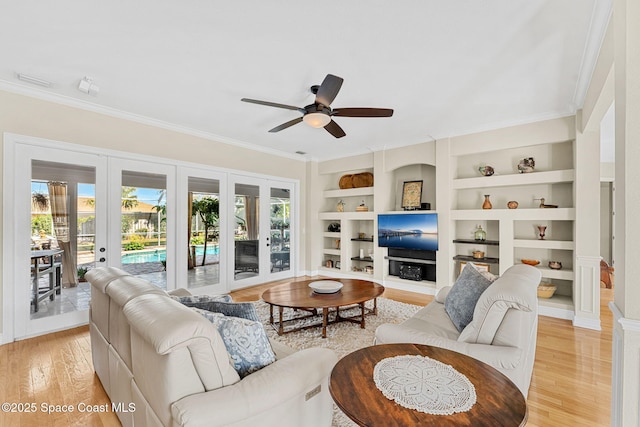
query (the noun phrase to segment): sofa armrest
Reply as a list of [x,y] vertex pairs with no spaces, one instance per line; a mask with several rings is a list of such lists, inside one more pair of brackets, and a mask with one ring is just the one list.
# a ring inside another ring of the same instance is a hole
[[188,289],[184,288],[177,288],[166,292],[170,296],[182,297],[187,296],[192,296],[192,294]]
[[323,348],[312,348],[299,351],[275,362],[247,376],[238,383],[207,392],[191,395],[174,402],[171,409],[175,425],[184,426],[226,426],[270,410],[285,402],[292,400],[297,396],[303,396],[314,389],[319,383],[326,384],[331,371],[338,360],[336,354],[331,350]]
[[523,353],[522,349],[515,347],[502,346],[482,344],[472,344],[437,336],[404,326],[392,324],[386,324],[384,337],[393,337],[392,341],[388,339],[383,342],[376,337],[376,344],[400,343],[411,343],[428,345],[443,348],[465,354],[488,364],[497,369],[507,370],[516,368],[523,362]]

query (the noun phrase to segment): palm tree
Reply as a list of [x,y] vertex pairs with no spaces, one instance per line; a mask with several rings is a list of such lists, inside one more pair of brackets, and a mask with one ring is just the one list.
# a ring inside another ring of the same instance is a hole
[[[219,219],[219,199],[211,197],[204,197],[198,200],[193,200],[192,209],[193,215],[199,215],[205,228],[203,261],[201,265],[204,266],[207,252],[207,244],[209,237],[209,230],[215,231],[215,227],[218,223]],[[211,237],[215,237],[214,233]]]

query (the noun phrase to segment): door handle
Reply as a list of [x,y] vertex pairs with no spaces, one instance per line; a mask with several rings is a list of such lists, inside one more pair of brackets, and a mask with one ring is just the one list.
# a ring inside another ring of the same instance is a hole
[[105,262],[106,260],[106,258],[102,257],[99,259],[99,262]]

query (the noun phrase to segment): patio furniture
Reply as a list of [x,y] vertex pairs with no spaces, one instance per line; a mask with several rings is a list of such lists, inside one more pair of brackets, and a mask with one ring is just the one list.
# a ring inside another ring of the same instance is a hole
[[[58,249],[49,249],[47,250],[32,250],[31,253],[32,264],[31,268],[32,280],[32,304],[34,307],[34,312],[38,312],[39,308],[39,303],[47,298],[53,301],[56,294],[60,295],[61,287],[62,263],[55,258],[60,255],[65,251]],[[40,287],[40,279],[46,275],[48,275],[48,286]]]

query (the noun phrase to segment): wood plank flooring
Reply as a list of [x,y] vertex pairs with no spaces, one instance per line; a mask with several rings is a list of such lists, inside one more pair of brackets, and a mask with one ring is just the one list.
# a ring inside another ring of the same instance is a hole
[[[0,346],[0,403],[14,403],[14,410],[19,405],[35,404],[35,412],[25,413],[0,411],[0,426],[120,426],[114,412],[89,412],[86,408],[104,410],[109,401],[92,367],[88,326],[86,326]],[[527,426],[609,426],[610,420],[612,338],[612,316],[606,304],[613,298],[612,290],[602,289],[601,308],[602,332],[572,327],[571,322],[540,316],[534,373],[528,399],[529,418]],[[402,291],[387,289],[382,296],[399,301],[423,306],[432,300],[431,296]],[[234,301],[256,301],[265,289],[281,281],[233,292]],[[70,405],[74,412],[62,412],[62,407],[53,408],[55,412],[47,414],[43,405]]]

